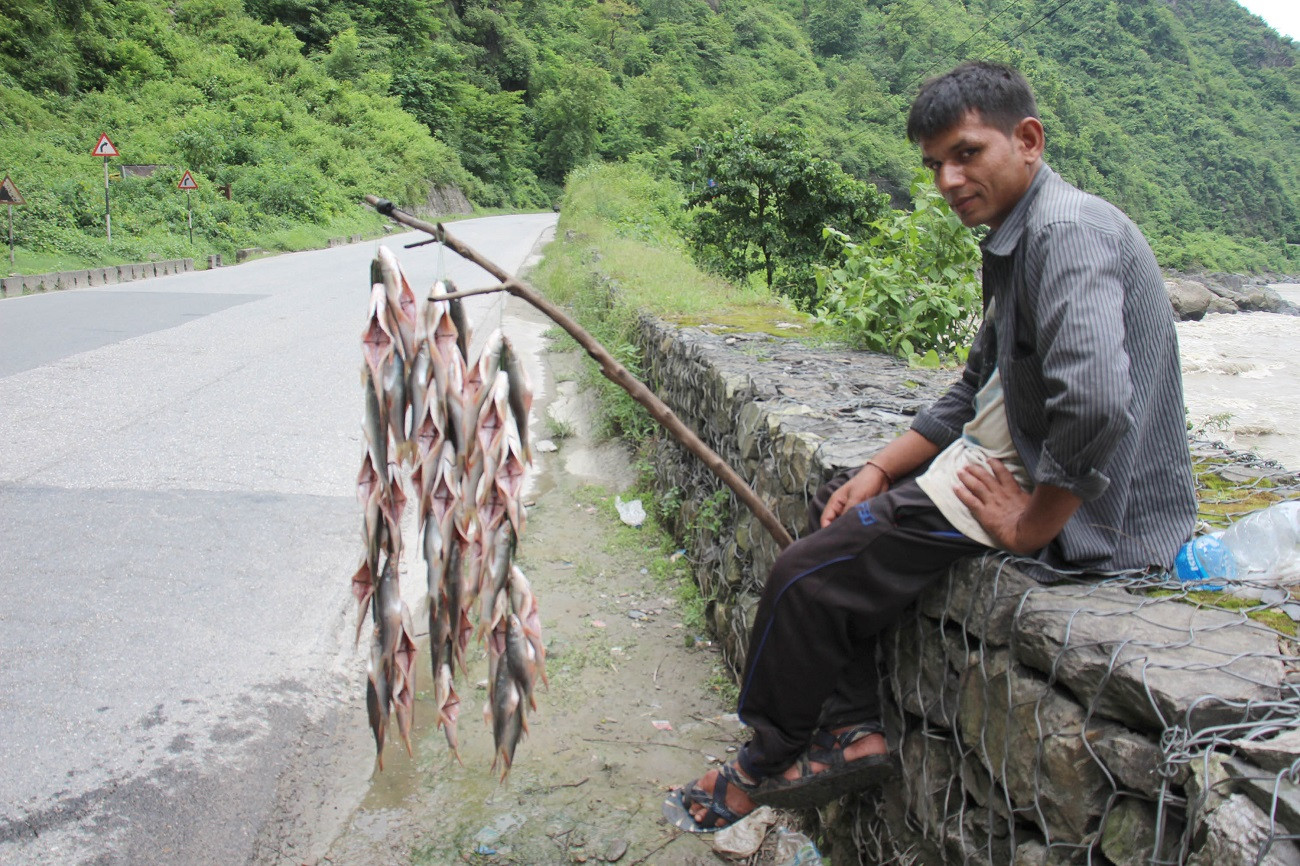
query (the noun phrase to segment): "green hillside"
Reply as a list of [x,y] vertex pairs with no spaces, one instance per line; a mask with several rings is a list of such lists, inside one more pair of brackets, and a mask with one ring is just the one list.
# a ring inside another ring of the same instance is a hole
[[[811,150],[904,203],[918,158],[903,136],[903,115],[920,80],[971,56],[1008,60],[1023,69],[1039,91],[1052,163],[1066,177],[1117,202],[1144,227],[1168,267],[1300,271],[1284,245],[1300,243],[1300,50],[1231,0],[772,0],[760,3],[722,0],[374,0],[0,0],[0,164],[32,203],[20,216],[24,249],[103,256],[102,169],[89,151],[100,131],[109,131],[127,162],[173,165],[175,177],[114,181],[115,256],[181,252],[184,201],[173,187],[182,167],[199,178],[196,235],[207,252],[289,238],[303,226],[361,226],[369,218],[354,203],[367,191],[419,206],[432,186],[457,185],[480,207],[549,207],[571,169],[593,159],[630,160],[687,186],[704,182],[697,148],[745,121],[762,129],[801,128]],[[219,196],[215,185],[230,182],[234,198]]]

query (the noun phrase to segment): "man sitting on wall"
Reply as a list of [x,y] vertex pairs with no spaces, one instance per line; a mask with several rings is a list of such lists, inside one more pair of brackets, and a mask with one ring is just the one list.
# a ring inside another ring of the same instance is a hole
[[1065,182],[1043,162],[1044,131],[1030,86],[1017,71],[997,63],[969,62],[923,84],[909,114],[907,130],[949,205],[968,227],[986,225],[992,230],[982,244],[984,317],[961,378],[903,434],[852,475],[841,475],[822,488],[810,506],[813,531],[781,553],[766,584],[750,638],[737,712],[754,733],[735,761],[676,791],[664,804],[665,816],[681,829],[707,833],[731,825],[760,804],[808,808],[886,779],[894,771],[880,720],[875,638],[958,558],[996,549],[1034,558],[1041,580],[1061,569],[1094,572],[1167,568],[1194,528],[1195,508],[1176,335],[1161,273],[1143,235],[1118,208]]

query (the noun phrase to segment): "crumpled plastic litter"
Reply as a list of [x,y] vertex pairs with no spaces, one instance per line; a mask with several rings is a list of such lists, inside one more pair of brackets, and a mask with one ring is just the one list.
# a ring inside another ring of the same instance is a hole
[[758,851],[767,835],[770,827],[777,820],[777,814],[771,807],[761,806],[741,820],[718,832],[712,838],[714,850],[723,855],[735,859],[748,858]]
[[803,833],[788,830],[784,828],[777,828],[778,838],[774,859],[775,866],[822,866],[823,860],[819,851],[811,840]]
[[616,508],[623,523],[638,529],[645,521],[647,515],[640,499],[625,502],[616,495],[615,500]]

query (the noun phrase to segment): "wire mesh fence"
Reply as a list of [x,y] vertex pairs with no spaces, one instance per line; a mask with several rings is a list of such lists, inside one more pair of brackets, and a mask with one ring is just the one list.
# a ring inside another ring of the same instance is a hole
[[[1065,575],[1049,586],[1026,577],[1015,558],[994,555],[964,563],[881,643],[894,710],[890,728],[904,767],[901,784],[839,802],[816,818],[839,863],[1136,864],[1300,864],[1300,694],[1291,592],[1247,598],[1232,584],[1217,592],[1199,591],[1166,574]],[[673,407],[765,496],[791,531],[803,532],[807,499],[832,472],[859,462],[895,435],[952,378],[885,364],[862,373],[834,352],[760,341],[727,345],[722,337],[694,334],[666,341],[661,331],[647,340],[654,379]],[[735,668],[743,661],[751,616],[776,548],[703,467],[663,441],[654,459],[659,486],[678,504],[669,522],[683,536],[726,659]],[[1195,439],[1192,448],[1202,531],[1214,530],[1276,501],[1300,499],[1300,478],[1274,463]]]

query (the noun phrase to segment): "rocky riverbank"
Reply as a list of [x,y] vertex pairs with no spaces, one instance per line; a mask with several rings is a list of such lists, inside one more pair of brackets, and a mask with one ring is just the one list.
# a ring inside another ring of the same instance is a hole
[[1200,320],[1208,313],[1266,312],[1300,316],[1300,307],[1284,298],[1269,283],[1300,281],[1300,277],[1270,278],[1217,273],[1201,274],[1175,274],[1166,274],[1166,287],[1177,318],[1181,321]]

